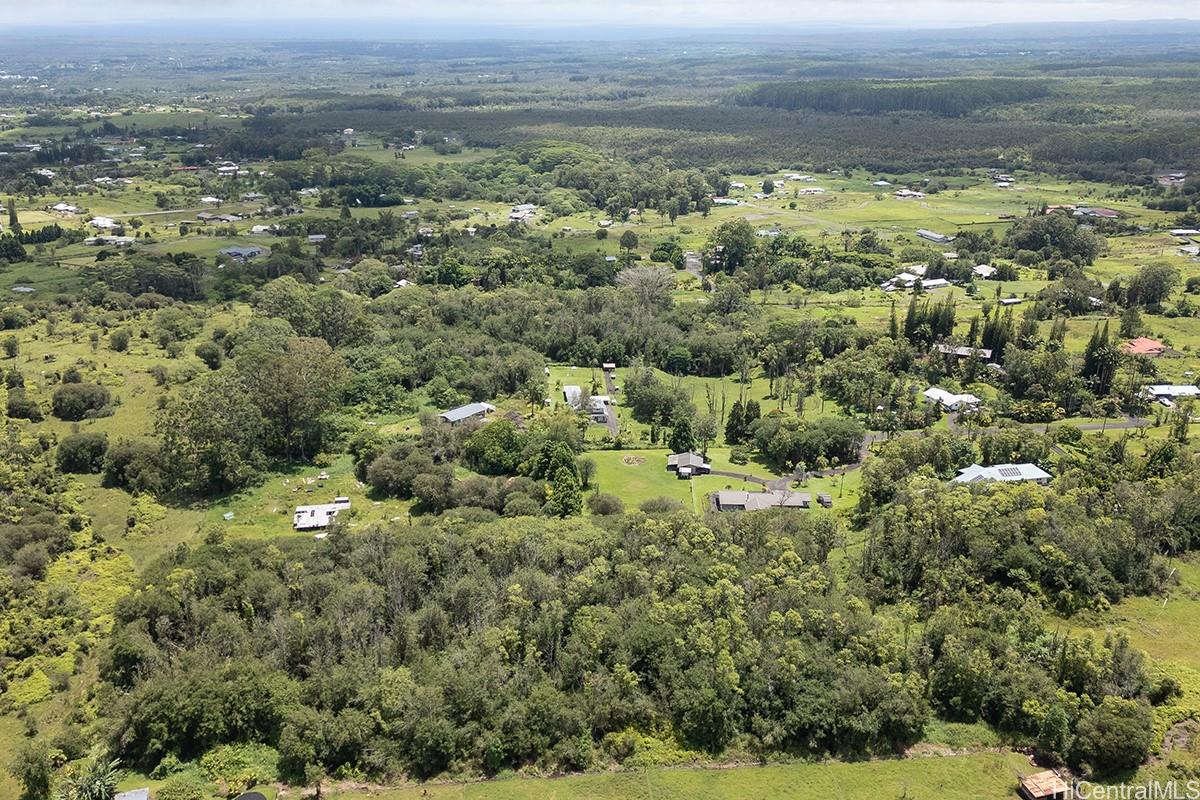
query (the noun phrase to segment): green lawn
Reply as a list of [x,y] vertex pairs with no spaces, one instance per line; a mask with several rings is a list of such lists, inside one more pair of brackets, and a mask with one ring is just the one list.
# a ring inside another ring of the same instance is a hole
[[[665,768],[556,778],[515,778],[463,784],[421,785],[369,793],[376,800],[416,800],[421,797],[442,800],[598,800],[790,800],[890,800],[901,797],[913,800],[940,800],[951,796],[968,800],[996,800],[1013,797],[1019,776],[1034,771],[1025,756],[1006,752],[955,756],[860,762],[737,767],[724,769]],[[333,790],[325,795],[338,800],[364,796],[363,792]]]
[[1091,627],[1102,632],[1119,631],[1126,633],[1134,644],[1145,651],[1156,660],[1178,664],[1200,671],[1200,649],[1196,645],[1197,636],[1200,632],[1200,560],[1192,554],[1182,559],[1174,559],[1171,564],[1179,583],[1163,596],[1129,598],[1115,605],[1111,611],[1095,620]]
[[[315,466],[296,467],[268,474],[260,484],[237,493],[213,501],[206,506],[203,519],[206,525],[222,527],[233,537],[266,538],[281,536],[299,536],[311,539],[312,534],[297,534],[292,531],[292,516],[296,506],[329,503],[338,495],[351,498],[351,508],[344,518],[352,530],[372,522],[406,520],[412,502],[396,500],[374,500],[368,493],[369,488],[355,479],[351,456],[342,454],[324,468]],[[328,474],[328,479],[320,480],[321,472]],[[233,514],[232,519],[226,520],[225,514]]]

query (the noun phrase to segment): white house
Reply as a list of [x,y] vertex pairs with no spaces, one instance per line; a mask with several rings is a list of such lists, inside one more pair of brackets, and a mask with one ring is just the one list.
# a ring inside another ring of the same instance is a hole
[[84,244],[90,246],[106,246],[125,247],[132,246],[137,240],[133,237],[129,236],[99,235],[98,236],[88,237],[83,240]]
[[988,265],[977,265],[972,268],[973,274],[983,279],[989,279],[998,271],[995,267]]
[[1044,485],[1048,483],[1052,476],[1033,463],[1022,463],[1020,464],[1001,464],[988,467],[974,464],[961,470],[959,475],[951,480],[956,483],[974,483],[991,481],[1010,482],[1033,482]]
[[1181,399],[1194,399],[1200,397],[1200,387],[1193,385],[1186,385],[1157,384],[1146,386],[1144,390],[1147,397],[1169,408],[1174,406],[1174,401]]
[[293,528],[299,531],[316,530],[326,528],[340,511],[350,508],[351,502],[348,497],[336,497],[333,503],[307,506],[297,506],[294,513]]
[[101,229],[113,229],[118,227],[118,223],[110,217],[98,216],[91,219],[88,223],[92,226]]
[[958,394],[936,387],[931,387],[922,393],[928,402],[937,404],[946,410],[953,411],[965,410],[977,407],[982,401],[977,396],[968,393]]
[[526,203],[513,206],[508,216],[509,220],[514,221],[524,222],[533,218],[537,210],[537,205]]

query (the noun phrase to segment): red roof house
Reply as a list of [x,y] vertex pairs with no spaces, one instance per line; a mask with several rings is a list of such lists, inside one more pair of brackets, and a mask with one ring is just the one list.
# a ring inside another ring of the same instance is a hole
[[1138,337],[1128,342],[1123,346],[1123,350],[1126,354],[1133,355],[1151,357],[1157,357],[1163,354],[1167,348],[1162,342],[1144,337]]

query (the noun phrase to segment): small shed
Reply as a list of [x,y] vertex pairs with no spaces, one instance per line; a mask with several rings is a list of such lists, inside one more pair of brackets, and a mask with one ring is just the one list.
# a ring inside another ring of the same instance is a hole
[[1069,783],[1061,777],[1056,770],[1046,770],[1023,777],[1020,782],[1018,793],[1025,800],[1065,800],[1072,795],[1072,789]]

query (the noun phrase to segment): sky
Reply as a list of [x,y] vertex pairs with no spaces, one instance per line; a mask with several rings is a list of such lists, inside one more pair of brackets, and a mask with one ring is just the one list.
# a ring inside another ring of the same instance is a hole
[[373,0],[102,0],[38,0],[31,2],[0,0],[0,20],[12,24],[60,25],[66,21],[89,23],[199,19],[311,19],[362,20],[367,31],[371,20],[509,25],[588,26],[611,24],[626,26],[712,27],[724,25],[790,27],[837,25],[900,27],[947,27],[1016,22],[1125,20],[1200,18],[1200,0],[663,0]]

